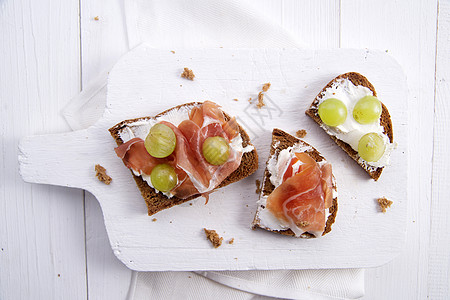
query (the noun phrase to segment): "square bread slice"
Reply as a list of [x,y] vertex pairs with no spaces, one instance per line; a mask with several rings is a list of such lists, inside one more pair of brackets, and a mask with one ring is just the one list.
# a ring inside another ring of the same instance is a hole
[[[342,79],[346,79],[352,82],[356,86],[363,86],[369,89],[373,92],[373,96],[377,97],[377,94],[373,85],[369,82],[367,78],[360,74],[355,72],[349,72],[338,76],[329,82],[316,97],[309,108],[305,113],[323,128],[323,123],[318,113],[318,105],[323,93],[335,83]],[[329,135],[332,140],[353,159],[376,181],[380,177],[384,167],[375,167],[368,165],[350,145],[334,136]],[[385,133],[388,137],[391,143],[393,143],[393,133],[391,117],[385,105],[381,102],[382,110],[380,118],[380,124],[383,128]]]
[[[270,173],[267,166],[271,158],[274,157],[278,158],[279,153],[284,149],[297,145],[309,147],[309,150],[305,151],[308,154],[317,162],[321,162],[325,159],[316,149],[307,143],[279,129],[274,129],[272,133],[272,141],[270,149],[270,153],[267,162],[259,198],[270,195],[274,191],[275,187],[270,180]],[[261,201],[258,201],[258,205],[256,214],[252,224],[252,229],[261,228],[276,233],[289,236],[295,236],[294,232],[290,229],[280,230],[276,230],[266,227],[261,220],[259,213],[265,208]],[[322,235],[324,235],[331,231],[331,227],[335,220],[338,208],[337,196],[335,196],[332,201],[332,205],[328,210],[326,225]],[[315,235],[305,232],[299,237],[304,238],[315,238]],[[335,180],[333,175],[333,189],[334,191],[333,195],[337,195],[337,190]]]
[[[194,195],[185,199],[181,199],[174,196],[169,198],[148,185],[146,181],[143,180],[141,176],[137,176],[130,170],[131,173],[148,207],[148,215],[150,216],[160,211],[183,203],[201,196],[200,194]],[[258,167],[258,156],[256,151],[253,147],[253,150],[249,152],[244,152],[242,158],[241,163],[238,168],[227,177],[216,189],[223,187],[247,177],[254,173]],[[151,119],[156,119],[178,109],[183,108],[191,109],[202,104],[201,102],[191,102],[171,108],[153,117],[145,117],[127,120],[121,122],[109,129],[110,133],[115,140],[118,146],[124,143],[119,133],[126,128],[128,124],[138,121],[143,121]],[[242,138],[244,148],[249,145],[252,145],[248,135],[242,127],[238,124],[239,128],[239,132]],[[227,113],[223,112],[226,120],[230,120],[231,118]]]

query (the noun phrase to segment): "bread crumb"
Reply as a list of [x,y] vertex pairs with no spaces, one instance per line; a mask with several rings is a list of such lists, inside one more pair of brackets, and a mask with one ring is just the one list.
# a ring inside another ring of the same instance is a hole
[[295,135],[297,135],[295,136],[299,138],[303,138],[305,137],[307,133],[306,130],[302,129],[300,130],[298,130]]
[[185,67],[183,73],[181,75],[182,78],[185,78],[190,80],[194,80],[195,76],[193,72],[193,71],[188,68]]
[[238,260],[238,258],[236,257],[233,259]]
[[189,203],[190,206],[192,206],[192,203]]
[[172,221],[169,221],[169,223],[172,223]]
[[215,230],[209,230],[205,228],[204,227],[204,231],[206,235],[206,237],[212,244],[214,248],[218,248],[222,244],[223,238],[219,236]]
[[188,276],[188,278],[193,278],[190,276]]
[[108,185],[111,183],[112,179],[111,177],[106,174],[106,169],[100,165],[98,164],[96,165],[95,166],[96,175],[98,179],[98,180]]
[[265,83],[262,88],[263,93],[264,92],[267,92],[271,86],[271,83]]
[[61,277],[61,275],[59,274],[56,275],[59,277]]
[[231,238],[228,242],[228,244],[233,244],[234,242],[234,238]]
[[175,51],[171,50],[171,53],[175,54]]
[[97,16],[95,17],[94,18],[95,21],[99,21],[99,16]]
[[158,219],[154,218],[153,217],[152,222],[156,222],[157,220]]
[[233,99],[233,101],[240,101],[237,99]]
[[389,208],[393,203],[393,201],[386,199],[388,198],[383,197],[382,198],[378,198],[377,201],[380,207],[381,211],[381,212],[385,213],[386,212],[386,208]]
[[264,95],[263,92],[259,92],[258,97],[258,103],[256,104],[257,108],[261,109],[264,105],[265,107],[265,104],[263,100]]
[[252,99],[251,96],[248,100],[249,103],[252,103]]
[[257,179],[255,182],[256,186],[256,194],[260,194],[261,192],[261,181]]

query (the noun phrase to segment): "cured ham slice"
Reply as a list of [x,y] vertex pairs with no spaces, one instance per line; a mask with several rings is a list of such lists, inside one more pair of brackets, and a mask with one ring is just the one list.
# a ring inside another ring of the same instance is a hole
[[240,166],[243,153],[230,147],[230,154],[228,159],[224,164],[217,166],[209,164],[203,156],[202,150],[202,146],[205,140],[209,137],[221,136],[229,142],[239,134],[239,127],[234,117],[227,121],[225,116],[218,105],[209,101],[205,101],[201,106],[197,106],[192,109],[189,115],[189,119],[180,123],[178,127],[167,121],[161,121],[160,123],[170,127],[176,135],[177,142],[174,152],[166,158],[154,158],[147,152],[143,140],[139,138],[133,138],[115,149],[117,154],[123,161],[126,166],[131,169],[140,174],[150,175],[154,166],[161,163],[167,163],[174,167],[178,177],[178,184],[170,193],[184,200],[192,195],[201,194],[206,197],[227,177]]
[[[306,153],[296,153],[285,173],[283,182],[269,195],[266,204],[267,208],[277,218],[289,224],[292,231],[297,235],[307,232],[318,234],[323,232],[326,220],[325,209],[331,207],[332,195],[332,180],[331,165],[326,163],[321,166]],[[299,167],[295,174],[293,174],[293,165],[299,161],[302,163]]]

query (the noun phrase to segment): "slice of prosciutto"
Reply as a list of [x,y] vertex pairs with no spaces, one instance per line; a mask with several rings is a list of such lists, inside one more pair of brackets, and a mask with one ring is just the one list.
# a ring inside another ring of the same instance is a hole
[[202,105],[194,107],[189,114],[189,119],[185,120],[176,126],[169,122],[165,121],[159,123],[169,126],[174,132],[177,139],[177,143],[174,152],[166,158],[155,158],[150,155],[145,148],[143,139],[137,138],[133,138],[115,149],[117,154],[123,161],[126,166],[139,174],[150,175],[154,166],[161,163],[168,163],[174,168],[178,176],[178,185],[169,193],[179,198],[185,199],[193,195],[201,194],[206,197],[226,178],[239,167],[243,153],[230,147],[230,155],[228,159],[224,164],[217,166],[209,164],[203,156],[202,151],[203,142],[209,137],[220,136],[224,138],[230,143],[232,139],[238,136],[239,132],[239,128],[235,118],[227,119],[218,105],[209,101],[205,101]]
[[[295,153],[296,158],[293,158],[290,165],[285,173],[284,180],[268,197],[266,204],[267,209],[276,217],[286,223],[290,224],[290,229],[298,236],[305,232],[311,233],[317,236],[322,234],[325,228],[326,222],[325,210],[331,206],[332,200],[332,180],[331,165],[327,163],[320,165],[306,153]],[[298,161],[302,162],[297,172],[292,175],[292,165]]]

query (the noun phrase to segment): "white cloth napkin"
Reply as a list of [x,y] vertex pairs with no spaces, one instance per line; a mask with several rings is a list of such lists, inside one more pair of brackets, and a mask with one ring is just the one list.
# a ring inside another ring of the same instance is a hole
[[[278,25],[259,16],[256,10],[243,1],[233,0],[212,1],[192,0],[124,0],[129,46],[132,48],[142,42],[163,48],[213,48],[222,47],[245,48],[270,48],[303,47],[304,45]],[[219,271],[197,272],[134,272],[127,299],[139,300],[144,299],[265,299],[269,297],[299,299],[355,299],[364,296],[364,269],[332,269],[330,270],[287,270],[265,271]],[[88,127],[101,117],[106,101],[106,83],[107,71],[102,73],[66,106],[63,113],[71,128],[76,130]]]

